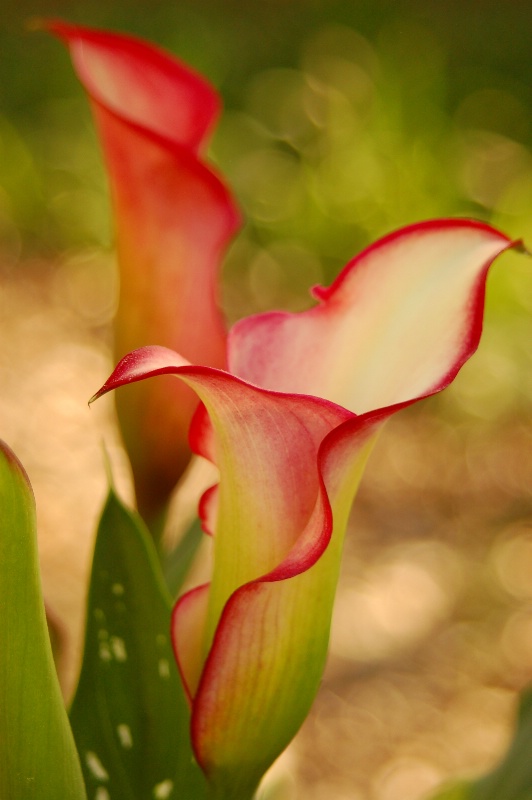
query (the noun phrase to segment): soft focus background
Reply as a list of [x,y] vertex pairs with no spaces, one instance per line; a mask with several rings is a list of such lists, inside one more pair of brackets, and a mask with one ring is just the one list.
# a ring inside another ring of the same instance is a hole
[[[532,246],[532,8],[528,2],[497,3],[485,0],[360,0],[356,3],[312,0],[51,1],[5,0],[0,27],[0,434],[16,451],[29,472],[37,496],[44,589],[51,617],[68,636],[62,664],[66,692],[71,691],[94,527],[107,488],[101,446],[104,440],[125,497],[130,493],[127,466],[113,427],[112,400],[103,400],[89,411],[86,402],[110,371],[110,329],[116,294],[111,228],[104,175],[87,105],[62,46],[43,33],[26,30],[35,16],[52,16],[138,34],[165,46],[205,73],[224,95],[225,111],[211,151],[240,200],[247,224],[229,252],[224,269],[224,308],[231,321],[249,312],[274,307],[301,309],[308,303],[307,286],[329,281],[360,248],[399,225],[434,216],[465,215],[487,220]],[[333,631],[329,669],[314,710],[283,763],[284,798],[292,800],[421,800],[450,775],[473,775],[488,769],[502,754],[510,738],[517,691],[532,679],[532,324],[531,261],[509,253],[495,267],[490,282],[485,334],[480,351],[446,393],[398,416],[381,437],[353,514]]]

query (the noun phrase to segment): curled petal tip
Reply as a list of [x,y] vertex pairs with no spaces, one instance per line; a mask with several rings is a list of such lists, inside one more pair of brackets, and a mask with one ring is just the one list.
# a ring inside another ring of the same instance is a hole
[[[190,362],[222,368],[226,365],[226,329],[218,301],[218,278],[223,252],[240,224],[240,216],[228,188],[204,154],[219,113],[220,99],[214,87],[202,76],[168,52],[132,36],[51,20],[43,26],[67,45],[78,76],[89,97],[100,137],[109,178],[120,279],[120,295],[115,324],[115,349],[121,354],[153,341],[183,353]],[[117,398],[117,414],[131,462],[139,509],[147,521],[163,516],[170,496],[191,458],[187,432],[198,402],[195,395],[184,383],[163,381],[133,389],[125,400]],[[119,386],[140,380],[131,369],[119,379],[117,374],[90,401]]]

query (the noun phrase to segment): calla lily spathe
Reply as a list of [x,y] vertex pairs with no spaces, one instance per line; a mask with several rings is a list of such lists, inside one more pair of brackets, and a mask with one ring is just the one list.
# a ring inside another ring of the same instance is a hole
[[[224,368],[226,329],[217,303],[218,273],[223,251],[239,224],[239,215],[224,184],[203,157],[220,108],[217,94],[203,78],[173,57],[135,38],[52,21],[47,27],[68,44],[76,72],[89,96],[104,155],[110,185],[120,277],[120,296],[115,328],[115,351],[118,357],[150,341],[178,350],[190,361]],[[150,523],[163,513],[169,496],[190,458],[187,433],[198,399],[182,382],[164,382],[138,387],[117,410],[134,475],[139,509]]]
[[175,606],[172,625],[176,658],[191,702],[193,747],[216,797],[244,799],[252,795],[263,773],[289,742],[307,714],[318,687],[325,662],[333,603],[347,518],[368,456],[382,424],[398,410],[445,388],[476,349],[481,335],[486,277],[492,261],[513,244],[507,237],[485,224],[464,220],[437,220],[404,228],[371,246],[349,264],[330,287],[312,290],[318,304],[299,314],[272,312],[243,319],[229,333],[226,371],[192,363],[166,347],[145,347],[126,355],[96,396],[118,387],[159,375],[172,374],[194,391],[203,403],[190,428],[192,448],[218,465],[220,480],[202,504],[206,527],[214,533],[214,563],[211,583],[188,592]]

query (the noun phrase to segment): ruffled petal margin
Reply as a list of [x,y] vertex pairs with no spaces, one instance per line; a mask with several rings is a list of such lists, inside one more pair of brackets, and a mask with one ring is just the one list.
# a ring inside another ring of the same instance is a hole
[[359,414],[441,390],[452,381],[459,369],[477,348],[482,329],[486,277],[490,265],[504,250],[521,245],[483,222],[464,219],[438,219],[411,225],[389,234],[366,249],[346,266],[329,288],[315,287],[313,293],[319,304],[303,313],[269,312],[245,318],[232,327],[229,337],[229,371],[250,382],[272,390],[320,395]]

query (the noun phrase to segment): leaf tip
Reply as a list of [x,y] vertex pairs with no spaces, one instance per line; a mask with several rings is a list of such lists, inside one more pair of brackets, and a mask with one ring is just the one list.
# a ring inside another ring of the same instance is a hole
[[2,457],[8,468],[15,472],[17,472],[27,485],[31,488],[31,483],[25,468],[15,453],[4,440],[0,439],[0,457]]

